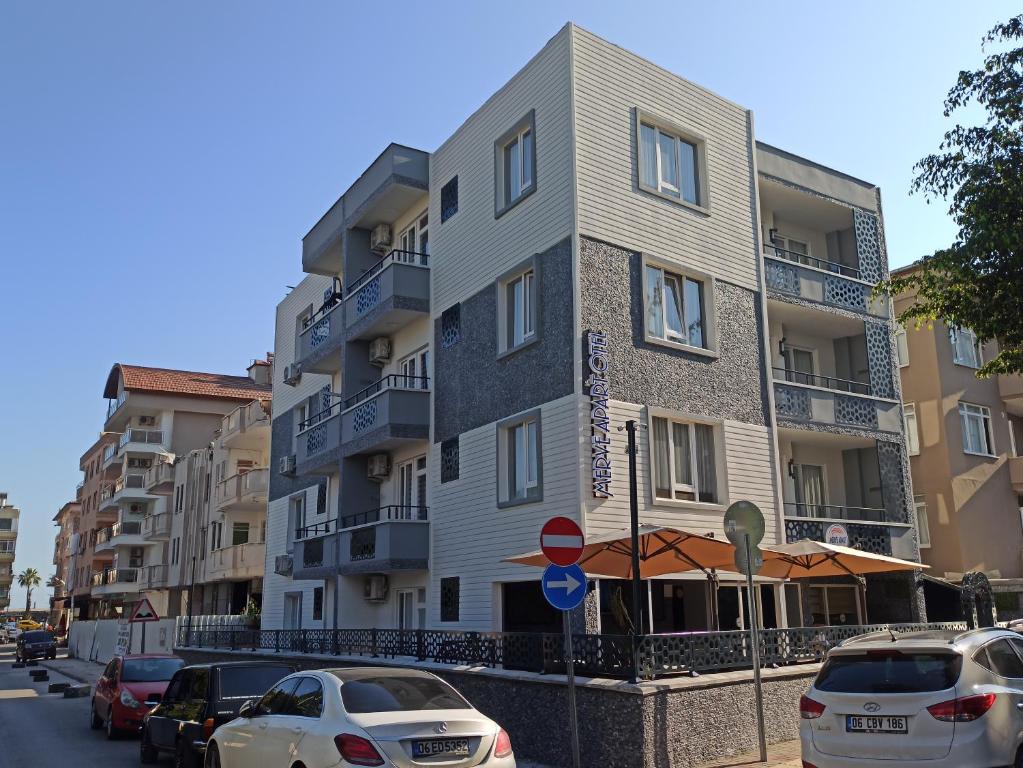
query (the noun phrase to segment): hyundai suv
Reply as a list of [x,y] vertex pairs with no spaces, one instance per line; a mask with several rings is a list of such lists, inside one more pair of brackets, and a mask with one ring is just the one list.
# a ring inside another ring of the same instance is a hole
[[878,632],[848,640],[830,651],[814,683],[800,701],[800,733],[803,768],[974,768],[997,766],[1023,766],[1023,637],[1015,632],[994,628],[965,631]]

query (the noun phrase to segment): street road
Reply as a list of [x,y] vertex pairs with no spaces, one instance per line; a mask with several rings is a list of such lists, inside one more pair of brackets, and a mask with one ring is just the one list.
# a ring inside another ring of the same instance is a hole
[[[90,730],[88,720],[89,698],[64,699],[62,694],[46,693],[49,682],[75,682],[51,670],[48,683],[33,683],[27,672],[32,668],[12,669],[14,645],[0,645],[0,768],[66,768],[71,765],[87,768],[139,768],[138,738],[123,738],[112,742],[106,741],[103,732]],[[170,766],[170,757],[161,758],[161,764]]]

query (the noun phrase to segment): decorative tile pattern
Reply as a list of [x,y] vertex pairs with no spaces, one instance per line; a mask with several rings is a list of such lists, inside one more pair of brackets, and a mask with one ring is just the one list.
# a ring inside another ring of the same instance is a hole
[[876,397],[894,398],[893,367],[892,348],[893,340],[890,325],[886,323],[865,322],[866,344],[871,387],[871,393]]
[[824,525],[820,522],[805,520],[785,520],[785,527],[786,543],[790,543],[804,539],[819,541],[823,539],[824,531]]
[[824,299],[825,303],[860,311],[866,311],[867,305],[867,291],[866,287],[838,276],[826,276],[824,283]]
[[378,275],[360,289],[356,298],[356,313],[360,316],[377,305],[380,300],[380,279]]
[[775,399],[776,411],[780,415],[796,418],[810,419],[812,415],[809,395],[807,391],[799,388],[775,385]]
[[324,317],[314,325],[310,331],[310,347],[314,349],[324,342],[327,341],[330,335],[330,326],[331,316],[329,315]]
[[326,446],[327,430],[327,425],[321,424],[309,430],[306,434],[307,446],[306,445],[307,455],[310,456],[322,450]]
[[903,463],[904,457],[902,443],[879,441],[876,444],[883,502],[886,513],[887,520],[891,522],[910,522],[906,505],[905,478]]
[[768,288],[782,292],[796,295],[800,295],[800,286],[797,269],[791,266],[768,260],[765,263],[765,278]]
[[878,425],[876,404],[870,399],[835,394],[835,423],[877,429]]
[[892,554],[891,539],[888,529],[880,526],[869,526],[853,524],[847,524],[846,527],[848,531],[850,540],[850,546],[855,549],[876,554],[889,556]]
[[441,318],[441,346],[445,349],[452,347],[459,341],[461,334],[460,320],[461,314],[461,304],[459,303],[450,307],[443,312]]
[[883,278],[884,268],[880,246],[880,235],[878,219],[876,215],[854,208],[854,224],[859,265],[862,277],[866,281],[873,284],[878,282]]
[[353,431],[357,434],[362,432],[374,426],[377,420],[377,401],[374,399],[367,402],[357,408],[353,414]]
[[445,483],[459,479],[460,466],[459,447],[459,439],[456,435],[456,437],[443,441],[441,445],[441,483]]
[[458,211],[458,176],[456,175],[441,188],[441,223],[445,222]]
[[351,531],[350,545],[350,561],[356,561],[372,559],[376,556],[376,526],[367,526],[367,527],[355,529]]

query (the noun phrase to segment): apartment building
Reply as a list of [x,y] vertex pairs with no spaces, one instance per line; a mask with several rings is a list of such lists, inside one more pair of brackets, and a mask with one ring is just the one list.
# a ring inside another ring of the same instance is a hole
[[76,598],[73,619],[101,618],[102,601],[99,596],[92,598],[93,574],[107,572],[112,568],[113,552],[107,548],[95,546],[100,532],[111,527],[117,520],[117,510],[107,505],[101,505],[101,496],[118,470],[114,462],[105,462],[105,456],[116,448],[120,435],[112,432],[102,432],[97,439],[80,457],[79,466],[83,476],[76,490],[76,498],[81,506],[76,556],[71,564],[73,577],[69,582],[69,588]]
[[53,595],[51,601],[51,623],[56,627],[61,628],[67,626],[72,594],[74,589],[82,518],[82,505],[79,499],[65,503],[55,515],[53,520],[58,529],[55,540],[52,562],[55,567],[53,582]]
[[[982,571],[991,579],[1000,620],[1023,617],[1023,405],[1023,376],[999,375],[979,380],[976,369],[997,353],[997,344],[980,345],[970,329],[951,327],[938,321],[917,328],[912,325],[896,332],[905,411],[907,448],[910,458],[923,562],[931,566],[925,588],[928,615],[940,620],[961,615],[957,585],[965,572]],[[916,300],[913,292],[895,297],[895,308],[900,314]],[[916,268],[912,265],[897,272],[905,275]]]
[[[875,186],[755,141],[751,112],[570,24],[432,154],[392,143],[303,238],[303,270],[322,279],[279,306],[276,350],[282,386],[296,392],[275,410],[273,464],[308,485],[318,478],[327,497],[314,522],[271,510],[268,560],[290,548],[291,579],[322,580],[327,626],[558,631],[560,619],[541,596],[538,571],[503,560],[535,548],[542,523],[554,514],[575,518],[589,537],[626,530],[629,521],[625,420],[637,420],[640,520],[721,537],[723,512],[733,500],[752,499],[769,520],[765,544],[808,537],[916,559],[917,549],[889,302],[870,300],[870,287],[888,273],[879,196]],[[916,619],[921,607],[913,578],[869,578],[864,606],[851,579],[787,584],[763,581],[754,594],[767,627]],[[745,626],[750,595],[734,576],[696,573],[651,581],[641,626],[658,632]],[[590,631],[622,632],[622,583],[600,579],[577,620]],[[294,608],[264,615],[264,627],[309,626]]]
[[0,491],[0,611],[8,608],[10,604],[10,592],[14,577],[14,563],[18,533],[20,510],[7,502],[8,494]]
[[[229,502],[228,483],[239,489],[238,474],[250,469],[261,469],[259,448],[250,451],[247,440],[231,433],[226,444],[221,441],[226,418],[235,432],[241,432],[238,409],[269,399],[269,361],[258,361],[251,366],[247,377],[114,364],[103,392],[109,402],[103,437],[82,459],[87,467],[84,492],[98,472],[100,486],[95,512],[97,529],[89,567],[91,614],[100,617],[121,615],[145,592],[161,615],[176,616],[182,611],[181,594],[194,584],[191,553],[205,554],[198,537],[233,526],[234,521],[226,515]],[[246,599],[257,576],[248,560],[235,567],[231,551],[226,560],[212,558],[219,567],[199,576],[218,582],[245,582]],[[197,507],[212,499],[209,515],[201,523],[185,514],[185,491]],[[196,451],[208,459],[191,483],[177,478],[192,466]],[[240,507],[251,523],[250,510],[260,507],[250,492]],[[211,539],[213,550],[223,549],[225,538],[219,535]],[[98,469],[91,462],[101,445],[102,453]],[[254,423],[260,422],[261,405],[250,415]],[[220,497],[216,497],[218,481],[225,481]],[[259,537],[260,523],[256,522],[254,539]],[[226,546],[236,540],[229,532]],[[235,586],[223,588],[234,595]]]

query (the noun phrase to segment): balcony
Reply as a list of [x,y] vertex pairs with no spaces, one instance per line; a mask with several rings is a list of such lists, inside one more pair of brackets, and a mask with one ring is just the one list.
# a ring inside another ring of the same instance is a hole
[[331,406],[300,423],[296,439],[296,470],[299,475],[331,474],[337,472],[340,459],[341,412],[341,401],[336,401]]
[[331,373],[340,367],[340,354],[344,341],[344,314],[339,310],[343,304],[338,297],[327,299],[324,304],[306,323],[299,335],[295,361],[301,365],[302,372],[323,373]]
[[170,566],[166,564],[158,564],[143,567],[140,579],[141,586],[145,589],[151,589],[164,588],[168,586],[170,580],[170,576],[169,572]]
[[120,435],[117,450],[120,455],[127,453],[164,453],[164,432],[160,430],[149,430],[133,428],[128,428]]
[[997,377],[1000,396],[1004,402],[1007,411],[1012,414],[1018,416],[1023,416],[1023,375],[1015,374],[999,374]]
[[112,487],[111,502],[115,504],[131,501],[146,501],[152,499],[146,491],[146,474],[139,473],[123,475],[116,479]]
[[215,581],[239,581],[263,577],[265,565],[265,543],[249,543],[228,546],[209,553],[206,567],[208,579]]
[[365,454],[395,448],[406,442],[429,439],[430,395],[428,378],[399,375],[389,375],[344,401],[341,417],[341,444],[344,455]]
[[147,515],[142,522],[142,536],[145,541],[150,542],[156,542],[169,540],[172,527],[172,517],[171,513],[164,512],[152,515]]
[[345,314],[345,335],[348,340],[368,339],[390,335],[416,318],[425,316],[429,311],[430,287],[429,258],[427,254],[396,250],[391,252],[347,287],[344,300]]
[[794,253],[778,247],[766,246],[764,250],[765,280],[769,294],[776,294],[851,311],[879,319],[887,319],[889,315],[887,297],[871,298],[872,285],[859,277],[859,271],[839,264]]
[[93,584],[92,595],[96,596],[131,593],[139,591],[140,586],[139,582],[141,568],[114,568],[104,572],[100,572],[93,575]]
[[168,496],[173,494],[175,482],[175,471],[174,464],[170,461],[157,459],[152,466],[145,472],[143,486],[148,494],[153,495]]
[[816,385],[774,380],[775,409],[779,418],[788,422],[803,423],[812,427],[845,427],[857,430],[879,431],[898,435],[902,429],[900,404],[896,401],[877,398],[849,390],[824,389]]
[[243,473],[234,475],[220,482],[215,488],[215,503],[218,510],[225,512],[258,508],[266,505],[269,474],[268,468],[259,468]]
[[1010,481],[1015,492],[1023,497],[1023,456],[1009,457],[1008,462],[1010,477]]
[[258,450],[269,444],[269,435],[270,417],[260,401],[255,400],[245,405],[241,406],[225,416],[222,422],[220,443],[222,448],[229,449],[233,448],[251,450]]
[[100,498],[98,510],[101,512],[108,510],[113,514],[117,513],[119,509],[117,503],[114,498],[114,484],[108,484],[103,486],[100,492]]
[[415,570],[423,570],[428,567],[429,549],[429,526],[426,509],[392,506],[365,513],[366,522],[355,527],[329,532],[332,520],[316,529],[305,529],[300,533],[309,533],[314,537],[301,539],[295,542],[293,579],[311,579],[326,578],[336,574],[347,575]]
[[115,524],[98,532],[95,547],[97,553],[111,550],[119,546],[131,546],[135,547],[143,545],[145,541],[142,535],[142,521],[126,520]]
[[7,547],[0,545],[0,563],[9,563],[13,561],[15,556],[15,550],[13,546],[14,542],[10,542],[11,546]]
[[123,459],[119,453],[117,444],[111,443],[104,447],[102,464],[104,477],[111,479],[119,475],[123,467]]

